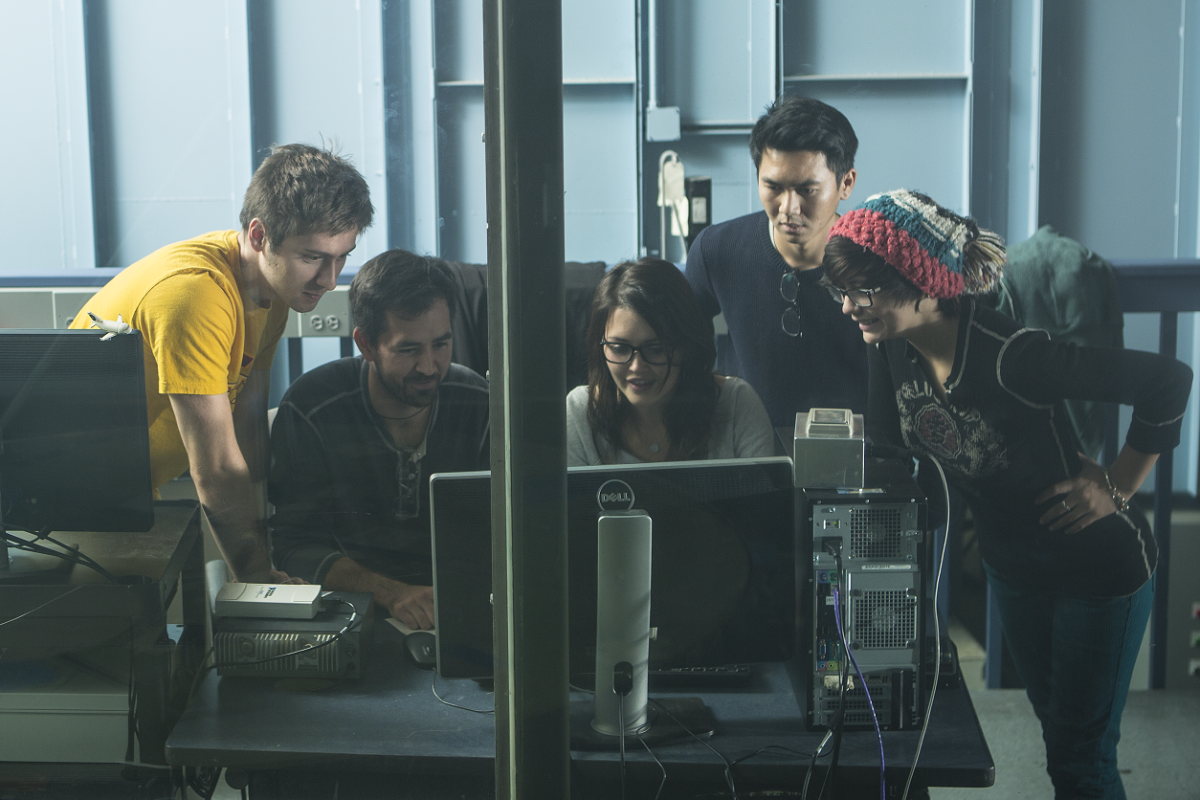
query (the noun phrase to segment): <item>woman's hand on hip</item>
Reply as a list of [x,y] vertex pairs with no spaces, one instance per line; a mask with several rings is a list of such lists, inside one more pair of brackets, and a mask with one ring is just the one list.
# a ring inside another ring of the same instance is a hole
[[1053,531],[1064,531],[1068,534],[1074,534],[1096,521],[1115,512],[1116,506],[1108,490],[1105,470],[1094,460],[1080,452],[1082,468],[1078,475],[1054,484],[1039,494],[1035,501],[1040,504],[1059,497],[1059,501],[1044,512],[1039,521]]

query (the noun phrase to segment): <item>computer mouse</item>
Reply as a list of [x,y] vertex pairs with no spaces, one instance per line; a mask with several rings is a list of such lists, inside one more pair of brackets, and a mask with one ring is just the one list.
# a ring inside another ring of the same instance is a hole
[[404,645],[409,657],[416,666],[427,669],[436,666],[436,636],[432,631],[417,630],[405,636]]

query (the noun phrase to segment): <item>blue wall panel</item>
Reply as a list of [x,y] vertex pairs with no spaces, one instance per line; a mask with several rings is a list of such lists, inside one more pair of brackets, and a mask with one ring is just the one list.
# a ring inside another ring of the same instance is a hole
[[260,0],[251,5],[251,66],[254,84],[254,144],[256,163],[264,157],[270,145],[297,142],[320,146],[332,144],[357,167],[369,183],[376,214],[372,227],[363,233],[350,263],[360,263],[387,248],[387,201],[384,148],[382,46],[382,23],[378,0]]
[[872,194],[901,187],[924,192],[939,202],[960,212],[967,210],[968,199],[964,193],[965,155],[965,125],[970,105],[961,80],[915,81],[896,80],[872,82],[806,82],[789,85],[789,91],[806,94],[835,106],[849,119],[859,139],[859,148],[856,160],[858,181],[851,200],[842,204],[842,211],[852,208]]
[[1042,110],[1040,219],[1109,258],[1174,257],[1177,162],[1181,5],[1177,2],[1122,3],[1063,0],[1046,4],[1045,67]]
[[637,132],[632,85],[571,85],[564,88],[564,166],[565,252],[567,260],[582,261],[604,260],[610,263],[637,256],[636,138]]
[[487,257],[486,234],[486,175],[485,148],[482,138],[485,125],[482,87],[472,86],[438,87],[438,152],[440,231],[440,256],[451,260],[484,263]]
[[752,0],[677,0],[659,4],[659,106],[679,106],[683,124],[723,122],[753,122],[774,98],[775,86],[774,27],[773,4]]
[[9,155],[0,164],[0,228],[8,233],[8,255],[0,264],[0,272],[94,267],[90,161],[87,132],[86,79],[83,60],[82,9],[79,2],[45,3],[0,2],[0,107],[6,111],[6,124],[0,127],[0,148]]
[[855,75],[933,73],[963,73],[968,60],[969,38],[966,31],[970,6],[962,0],[925,0],[921,2],[892,3],[869,0],[838,0],[834,2],[785,2],[783,6],[782,38],[785,75]]
[[163,245],[210,230],[235,227],[249,170],[246,54],[237,50],[240,30],[244,43],[245,11],[243,3],[206,0],[188,3],[163,3],[152,0],[111,0],[88,3],[88,51],[98,266],[124,266]]

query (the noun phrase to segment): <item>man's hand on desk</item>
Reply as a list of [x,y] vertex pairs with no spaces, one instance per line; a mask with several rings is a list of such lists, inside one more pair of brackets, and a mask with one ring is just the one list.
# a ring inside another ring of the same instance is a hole
[[386,608],[393,617],[412,628],[428,630],[434,627],[434,608],[432,587],[407,584],[369,570],[347,556],[337,560],[325,575],[324,589],[373,593],[375,603]]
[[434,608],[432,587],[412,585],[396,582],[398,587],[396,597],[390,602],[388,609],[392,616],[414,629],[430,629],[434,627]]

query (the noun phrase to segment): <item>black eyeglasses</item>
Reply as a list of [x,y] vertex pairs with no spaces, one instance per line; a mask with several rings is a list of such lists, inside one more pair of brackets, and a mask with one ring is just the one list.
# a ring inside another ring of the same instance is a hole
[[631,362],[635,354],[640,353],[642,359],[645,363],[658,366],[667,364],[669,360],[667,349],[661,342],[656,340],[645,343],[640,346],[634,346],[627,343],[604,340],[602,344],[605,360],[614,364],[627,364]]
[[780,287],[780,293],[783,299],[790,304],[783,312],[781,319],[781,327],[784,333],[792,337],[802,336],[800,321],[799,286],[799,280],[794,270],[789,269],[781,276]]
[[839,305],[843,304],[845,298],[849,298],[851,303],[857,307],[870,307],[873,302],[873,295],[882,291],[882,288],[870,289],[862,289],[842,290],[836,287],[828,286],[827,288],[830,294]]

